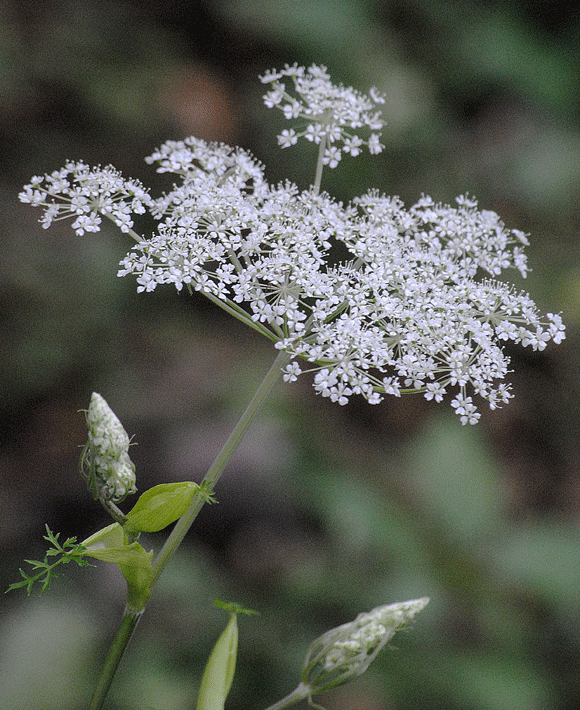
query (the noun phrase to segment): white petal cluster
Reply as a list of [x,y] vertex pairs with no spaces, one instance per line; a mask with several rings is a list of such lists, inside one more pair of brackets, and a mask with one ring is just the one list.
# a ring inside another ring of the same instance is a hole
[[54,221],[73,217],[72,227],[80,237],[87,232],[99,232],[102,216],[108,216],[124,233],[133,228],[133,215],[144,213],[151,203],[150,197],[139,181],[124,179],[113,166],[91,168],[83,163],[68,161],[64,168],[43,177],[35,176],[19,196],[21,202],[46,208],[40,223],[46,230]]
[[[437,204],[426,196],[408,210],[400,201],[371,191],[346,207],[324,194],[302,191],[292,184],[268,186],[261,166],[246,152],[193,139],[166,144],[149,159],[181,176],[184,182],[155,203],[155,215],[163,225],[156,237],[140,243],[123,261],[120,275],[136,273],[139,290],[153,290],[158,284],[172,283],[179,289],[186,285],[227,303],[237,316],[249,315],[254,325],[276,342],[276,347],[307,363],[306,369],[314,372],[315,391],[343,405],[356,393],[372,403],[379,403],[384,393],[423,392],[425,397],[440,402],[450,388],[457,393],[451,404],[464,423],[476,423],[480,416],[467,390],[488,400],[493,409],[510,398],[508,387],[498,382],[505,378],[510,364],[500,345],[508,340],[542,350],[550,339],[560,342],[564,332],[559,316],[540,317],[531,298],[494,279],[505,269],[514,268],[526,276],[525,236],[517,230],[508,231],[495,213],[478,210],[475,200],[460,196],[455,207]],[[338,242],[348,249],[351,259],[339,265],[329,266],[328,250]],[[302,370],[295,361],[285,370],[285,380],[294,381]]]
[[[336,318],[319,323],[310,338],[286,339],[277,345],[318,366],[313,385],[320,394],[344,405],[352,394],[362,394],[371,404],[380,401],[382,394],[421,391],[428,400],[441,401],[450,387],[457,393],[452,403],[463,424],[475,424],[480,416],[467,390],[487,400],[493,409],[509,400],[509,389],[500,382],[507,375],[509,362],[501,346],[506,339],[541,351],[550,339],[560,343],[565,331],[559,315],[549,314],[542,319],[530,297],[496,280],[475,278],[480,271],[494,277],[506,268],[517,268],[525,277],[527,264],[521,250],[526,238],[518,231],[508,232],[495,213],[478,211],[476,202],[466,197],[459,198],[457,207],[437,205],[427,196],[407,211],[397,199],[370,193],[355,201],[362,212],[343,238],[355,260],[341,275],[348,284],[344,307]],[[287,380],[297,376],[295,367],[287,376]]]
[[360,613],[354,621],[342,625],[327,632],[313,642],[309,648],[303,668],[302,683],[314,694],[343,683],[353,676],[362,674],[394,635],[398,631],[410,622],[430,602],[428,597],[408,601],[380,606],[367,613]]
[[[262,164],[242,149],[190,138],[166,143],[146,160],[179,178],[173,189],[154,201],[138,182],[123,179],[113,168],[91,169],[82,163],[68,163],[63,170],[32,181],[21,194],[22,201],[46,208],[42,224],[71,215],[76,233],[99,230],[100,214],[114,220],[123,230],[132,228],[132,215],[148,211],[158,226],[151,238],[140,239],[121,263],[119,275],[135,274],[139,291],[152,291],[162,283],[200,292],[271,340],[294,359],[284,370],[284,380],[292,382],[303,372],[312,372],[314,390],[344,406],[352,395],[361,395],[371,404],[379,403],[385,394],[422,393],[426,399],[440,402],[447,396],[463,424],[476,424],[480,416],[473,397],[484,398],[493,410],[511,397],[506,380],[510,364],[502,346],[509,341],[543,351],[548,341],[561,342],[565,331],[559,314],[540,315],[531,297],[498,280],[505,269],[514,269],[526,277],[525,234],[506,228],[496,213],[479,209],[474,198],[459,196],[454,206],[438,204],[426,195],[408,209],[399,199],[370,191],[345,206],[314,188],[302,191],[290,182],[274,186],[267,182]],[[333,142],[348,138],[344,127],[379,126],[371,106],[379,100],[330,84],[325,68],[288,68],[262,78],[274,86],[266,98],[273,106],[289,100],[279,79],[292,76],[299,96],[293,113],[309,119],[311,127],[336,125]]]
[[91,490],[96,498],[118,502],[122,501],[127,495],[135,493],[135,467],[129,456],[130,439],[120,421],[100,394],[93,392],[87,414],[88,441],[82,461],[84,468],[83,473]]
[[[279,108],[287,119],[303,119],[304,125],[300,130],[284,129],[278,137],[278,144],[284,148],[295,144],[302,137],[316,144],[324,143],[325,147],[323,162],[330,168],[336,168],[344,153],[357,156],[365,144],[371,154],[379,154],[384,147],[380,142],[380,130],[384,124],[376,107],[386,100],[373,87],[367,96],[350,87],[333,84],[325,66],[312,65],[308,69],[295,65],[267,72],[259,79],[272,87],[264,96],[265,106]],[[362,128],[371,129],[368,138],[364,141],[357,133]],[[288,89],[283,79],[291,79],[292,87]]]

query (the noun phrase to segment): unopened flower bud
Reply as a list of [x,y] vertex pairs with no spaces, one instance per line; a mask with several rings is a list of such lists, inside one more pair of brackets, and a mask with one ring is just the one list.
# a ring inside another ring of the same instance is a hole
[[88,487],[96,499],[116,503],[124,500],[126,496],[135,492],[135,467],[129,456],[130,439],[119,420],[102,396],[93,392],[87,413],[88,441],[81,460],[81,472],[87,481]]
[[362,674],[391,638],[420,611],[427,605],[429,599],[425,597],[420,599],[380,606],[367,613],[360,613],[353,622],[344,624],[325,633],[312,643],[308,651],[302,674],[302,686],[308,689],[310,695],[318,693],[345,682],[353,676]]

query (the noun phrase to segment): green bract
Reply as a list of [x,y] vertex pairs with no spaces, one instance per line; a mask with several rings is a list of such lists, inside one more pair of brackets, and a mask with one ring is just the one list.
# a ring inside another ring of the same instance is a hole
[[137,612],[143,609],[150,596],[153,551],[147,552],[137,541],[127,545],[125,534],[122,527],[117,522],[99,531],[81,543],[86,550],[85,554],[94,558],[113,563],[117,565],[125,578],[128,586],[128,598],[127,607],[129,611]]
[[126,516],[125,528],[127,532],[135,533],[142,532],[157,532],[174,522],[185,513],[199,487],[196,483],[189,481],[175,483],[161,484],[153,487],[142,494],[133,508]]
[[116,523],[102,529],[81,543],[86,550],[86,555],[117,565],[127,581],[128,589],[128,609],[135,612],[143,609],[151,593],[153,551],[147,552],[135,539],[140,532],[157,532],[179,519],[185,512],[199,487],[196,483],[187,481],[155,486],[142,494],[133,508],[127,515],[124,525]]
[[199,690],[196,710],[223,710],[226,699],[232,684],[236,663],[238,637],[237,614],[231,613],[230,620],[215,645],[204,671]]

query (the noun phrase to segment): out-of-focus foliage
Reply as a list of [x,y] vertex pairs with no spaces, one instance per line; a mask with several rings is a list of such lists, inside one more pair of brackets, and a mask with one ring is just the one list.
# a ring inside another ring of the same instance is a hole
[[[285,63],[326,63],[334,79],[364,90],[373,84],[388,95],[383,155],[348,161],[324,178],[324,187],[344,200],[372,186],[414,202],[424,191],[443,201],[467,191],[513,226],[531,233],[530,263],[534,271],[525,284],[543,310],[561,311],[569,329],[566,344],[537,355],[513,351],[515,401],[469,430],[418,397],[387,401],[375,408],[358,401],[341,408],[314,397],[308,382],[280,386],[215,491],[219,502],[203,511],[187,543],[156,588],[110,697],[110,710],[182,710],[193,707],[201,672],[224,619],[210,608],[213,597],[229,598],[261,612],[241,627],[237,672],[227,704],[231,710],[264,707],[295,687],[305,650],[317,635],[379,604],[428,595],[432,600],[413,628],[362,677],[320,699],[329,710],[369,707],[385,710],[575,710],[580,704],[580,655],[578,527],[580,439],[578,337],[580,306],[579,190],[580,186],[580,17],[574,8],[532,0],[416,0],[412,2],[367,0],[132,0],[7,0],[0,6],[1,310],[0,581],[7,588],[23,559],[42,556],[44,524],[80,540],[109,522],[86,491],[76,466],[86,435],[83,415],[92,391],[102,392],[138,445],[131,448],[140,490],[159,483],[201,478],[275,356],[267,344],[195,296],[167,291],[137,295],[133,283],[114,274],[129,244],[113,230],[77,239],[66,225],[43,232],[34,211],[17,202],[17,193],[32,175],[58,169],[67,158],[112,165],[161,191],[168,184],[141,160],[161,141],[191,135],[248,147],[264,163],[271,181],[288,178],[304,186],[313,179],[315,157],[307,148],[280,152],[276,145],[277,119],[261,105],[260,72]],[[0,709],[5,710],[74,710],[84,706],[123,608],[123,580],[111,564],[71,570],[43,598],[6,595],[0,623]]]

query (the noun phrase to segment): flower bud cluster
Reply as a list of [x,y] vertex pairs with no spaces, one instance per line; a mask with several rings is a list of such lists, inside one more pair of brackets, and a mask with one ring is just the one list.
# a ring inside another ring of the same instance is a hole
[[[102,214],[133,235],[133,215],[148,211],[158,226],[151,238],[141,238],[121,263],[119,275],[135,274],[139,291],[152,291],[161,283],[200,292],[269,339],[294,360],[284,370],[285,381],[294,381],[303,372],[312,372],[315,391],[344,406],[353,395],[362,395],[371,405],[380,402],[385,394],[422,393],[425,398],[439,403],[451,393],[451,404],[463,424],[475,424],[480,418],[473,396],[483,398],[493,410],[510,399],[509,385],[504,382],[510,364],[503,347],[507,341],[542,351],[550,340],[560,343],[566,334],[559,314],[540,315],[531,298],[497,279],[508,268],[527,276],[524,233],[506,228],[496,213],[481,209],[470,196],[458,197],[454,206],[439,204],[426,195],[408,209],[400,200],[372,190],[345,205],[313,187],[302,191],[293,183],[268,184],[262,165],[247,151],[194,138],[162,144],[146,161],[180,178],[171,190],[154,201],[137,181],[125,180],[115,171],[73,163],[45,178],[35,178],[19,197],[25,202],[45,208],[42,224],[71,215],[76,232],[97,231]],[[309,121],[303,135],[331,151],[340,142],[354,156],[355,132],[363,126],[375,132],[382,124],[373,108],[383,100],[373,90],[369,98],[351,89],[332,85],[324,67],[293,67],[261,77],[273,86],[265,97],[267,105],[282,107],[286,116]],[[336,264],[328,255],[337,244],[347,260]],[[292,99],[281,80],[290,77],[298,97]],[[377,152],[378,133],[372,133],[367,145],[372,152]]]
[[353,676],[362,674],[394,635],[398,631],[411,621],[430,601],[425,597],[420,599],[380,606],[367,613],[360,613],[354,621],[342,625],[327,632],[313,642],[308,650],[302,673],[302,684],[308,688],[311,694],[318,693],[345,682]]
[[86,480],[89,488],[95,497],[102,501],[121,502],[128,495],[136,492],[135,479],[135,467],[129,456],[130,439],[118,418],[101,395],[93,392],[86,417],[88,432],[88,441],[83,454],[81,471]]

